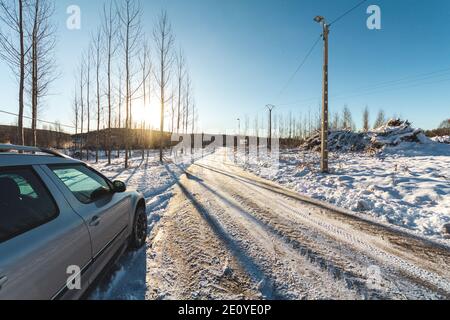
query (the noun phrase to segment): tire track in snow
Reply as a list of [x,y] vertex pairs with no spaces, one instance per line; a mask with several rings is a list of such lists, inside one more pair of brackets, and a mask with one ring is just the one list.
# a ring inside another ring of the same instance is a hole
[[[423,269],[403,259],[393,255],[367,242],[367,237],[359,237],[335,225],[314,218],[310,215],[299,212],[298,208],[289,207],[277,198],[274,198],[283,209],[283,211],[289,212],[293,215],[303,218],[304,222],[326,234],[330,234],[342,241],[350,244],[357,249],[377,258],[377,260],[382,260],[385,264],[393,266],[401,271],[417,283],[430,286],[432,290],[437,292],[444,296],[448,296],[449,290],[448,280],[431,272]],[[253,183],[247,183],[246,188],[262,191]],[[233,186],[235,190],[242,190],[242,187]],[[226,186],[222,180],[220,186]],[[267,199],[271,199],[271,195],[267,195]],[[200,165],[198,166],[208,169],[207,167]]]
[[[294,248],[288,245],[276,234],[272,232],[263,224],[249,216],[246,211],[240,208],[236,203],[232,203],[226,196],[204,184],[200,183],[203,189],[202,198],[208,198],[206,206],[226,231],[236,239],[243,251],[255,261],[264,272],[263,281],[281,293],[280,298],[291,299],[355,299],[362,296],[345,283],[345,279],[337,279],[324,272],[321,268],[312,264]],[[323,284],[333,284],[333,287]],[[225,187],[222,182],[221,188]]]

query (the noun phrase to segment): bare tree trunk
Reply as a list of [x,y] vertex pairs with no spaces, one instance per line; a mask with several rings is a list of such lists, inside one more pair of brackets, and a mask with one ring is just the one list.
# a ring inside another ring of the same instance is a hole
[[83,86],[84,69],[83,62],[81,62],[80,87],[80,95],[81,115],[81,127],[80,146],[80,160],[84,159],[83,158],[84,140],[83,134],[84,132],[84,102],[83,98],[84,84]]
[[[25,43],[25,33],[26,19],[25,10],[28,3],[24,0],[0,0],[0,20],[5,28],[0,28],[0,59],[4,60],[11,68],[18,79],[19,84],[18,93],[18,101],[17,140],[17,144],[24,145],[25,141],[23,123],[24,111],[25,77],[27,64],[26,59],[28,50]],[[7,29],[10,33],[5,33]]]
[[123,0],[122,5],[118,10],[119,18],[123,27],[121,34],[121,44],[122,42],[125,56],[125,77],[126,85],[125,100],[126,113],[125,144],[125,168],[128,168],[130,155],[130,138],[132,119],[132,99],[134,92],[131,91],[131,83],[133,75],[132,68],[133,67],[131,59],[137,54],[137,46],[141,43],[140,39],[141,35],[141,21],[140,19],[142,8],[139,1],[131,0]]
[[181,101],[182,97],[181,96],[182,90],[182,86],[184,75],[184,64],[185,64],[183,55],[180,48],[179,56],[178,54],[177,59],[177,68],[178,88],[178,92],[177,119],[177,133],[181,132],[180,131],[181,111]]
[[91,48],[88,49],[87,58],[87,80],[86,87],[87,95],[86,99],[87,105],[87,125],[86,146],[86,150],[87,154],[86,156],[86,160],[89,161],[89,149],[90,151],[89,145],[90,125],[90,108],[90,83],[91,63]]
[[[119,92],[118,111],[118,128],[121,129],[122,127],[122,70],[119,70]],[[120,147],[119,145],[117,152],[117,157],[120,158]]]
[[160,120],[159,148],[160,158],[160,162],[163,162],[164,126],[165,107],[166,99],[165,92],[170,79],[170,72],[173,61],[171,53],[174,41],[174,39],[166,11],[161,13],[153,33],[155,42],[159,56],[159,74],[155,73],[157,82],[160,89],[160,105],[161,109]]
[[24,104],[24,97],[25,75],[25,53],[24,34],[24,30],[23,7],[23,0],[18,0],[19,8],[19,26],[20,48],[20,69],[19,92],[19,105],[18,128],[18,140],[20,145],[25,145],[23,124]]
[[33,146],[37,146],[37,133],[36,135],[37,127],[37,80],[38,82],[37,75],[37,40],[39,8],[39,0],[36,0],[34,11],[34,18],[32,34],[32,50],[31,57],[32,70],[31,74],[32,78],[32,91],[31,89],[32,103],[32,142]]
[[111,1],[108,8],[104,4],[103,13],[103,30],[107,41],[106,45],[107,61],[107,89],[108,111],[107,125],[108,129],[107,139],[108,159],[108,164],[111,164],[112,147],[111,134],[112,136],[111,121],[112,116],[111,81],[111,72],[112,58],[114,54],[116,49],[113,42],[115,35],[115,15],[113,15],[113,2]]
[[97,119],[96,142],[96,163],[100,162],[99,161],[100,136],[100,119],[101,111],[100,88],[100,68],[101,64],[100,60],[101,58],[100,54],[101,46],[101,33],[102,32],[98,31],[95,39],[94,40],[94,44],[96,52],[96,82],[97,104]]
[[185,116],[184,133],[186,133],[187,135],[189,128],[189,116],[191,100],[191,80],[189,74],[186,75],[185,95],[185,108],[184,106],[185,112]]
[[[79,109],[77,93],[76,93],[77,91],[75,87],[75,93],[73,109],[74,115],[75,118],[73,122],[75,126],[75,137],[77,137],[78,133],[79,115]],[[76,151],[77,146],[76,139],[75,142],[74,147]]]
[[164,59],[165,45],[165,40],[164,38],[162,42],[161,57],[161,82],[160,91],[161,104],[160,125],[160,135],[159,139],[160,139],[159,143],[160,157],[160,162],[163,162],[163,143],[164,123],[165,101],[165,85],[163,84],[165,79],[165,68],[164,63],[165,57]]
[[[126,76],[126,123],[125,150],[125,168],[128,168],[129,154],[129,112],[130,96],[129,81],[130,77],[129,56],[129,25],[127,25],[126,36],[125,62]],[[127,15],[129,18],[129,13]]]
[[108,56],[107,63],[108,65],[107,70],[108,94],[107,92],[108,102],[108,140],[107,144],[108,152],[108,165],[112,164],[111,163],[112,144],[111,139],[111,133],[112,135],[111,126],[112,107],[111,96],[111,44],[112,39],[111,41],[112,34],[108,39]]
[[52,17],[54,13],[54,4],[49,0],[34,0],[34,2],[27,2],[30,6],[29,14],[31,19],[30,26],[31,30],[26,28],[28,37],[32,40],[29,53],[29,61],[31,80],[29,83],[31,96],[32,124],[32,144],[37,146],[37,120],[39,109],[39,99],[48,94],[49,86],[56,78],[55,67],[53,53],[56,43],[56,39],[55,35],[56,31],[55,25],[52,22]]
[[195,128],[195,118],[196,116],[195,103],[192,106],[192,122],[191,126],[192,130],[191,133],[194,134]]

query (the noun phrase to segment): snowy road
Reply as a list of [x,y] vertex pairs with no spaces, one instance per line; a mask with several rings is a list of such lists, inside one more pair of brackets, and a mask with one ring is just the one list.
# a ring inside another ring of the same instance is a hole
[[174,188],[174,194],[162,218],[153,231],[146,254],[145,297],[149,299],[228,299],[232,298],[299,299],[450,299],[450,247],[425,240],[400,229],[360,218],[348,213],[340,212],[306,201],[295,193],[244,171],[231,163],[224,161],[224,156],[216,154],[205,158],[190,167]]

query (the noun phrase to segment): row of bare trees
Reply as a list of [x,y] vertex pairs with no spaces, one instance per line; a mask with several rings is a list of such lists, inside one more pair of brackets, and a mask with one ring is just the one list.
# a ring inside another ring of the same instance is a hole
[[[165,132],[188,133],[188,130],[195,131],[197,117],[192,85],[185,57],[181,49],[175,50],[175,37],[167,14],[164,10],[158,17],[150,37],[143,27],[142,20],[144,12],[141,0],[106,1],[103,6],[101,24],[93,36],[87,49],[83,54],[78,69],[77,82],[73,104],[75,132],[80,138],[81,157],[83,154],[83,147],[93,142],[87,140],[92,129],[90,125],[91,113],[91,99],[95,100],[96,140],[96,158],[98,162],[100,145],[100,132],[103,128],[107,130],[106,150],[109,164],[111,163],[113,150],[112,128],[121,128],[125,135],[125,167],[128,167],[130,152],[130,131],[139,126],[142,132],[152,123],[156,123],[155,119],[143,119],[134,112],[135,104],[144,105],[144,108],[156,108],[151,104],[154,96],[160,110],[159,129],[159,138],[160,160],[163,161],[163,153]],[[94,69],[95,86],[92,88],[91,76]],[[92,90],[96,93],[92,99]],[[171,120],[166,123],[167,116]],[[156,112],[146,112],[151,115]]]
[[[305,114],[301,114],[294,115],[292,111],[284,115],[281,113],[275,113],[273,117],[272,128],[272,134],[282,139],[295,140],[302,140],[306,139],[317,132],[321,127],[321,115],[318,108],[315,113],[310,110]],[[240,134],[245,136],[250,135],[254,135],[259,137],[268,135],[268,120],[266,114],[260,114],[259,116],[255,116],[252,125],[248,116],[245,117]],[[344,106],[341,112],[336,112],[332,114],[330,124],[330,130],[347,130],[356,131],[356,126],[351,112],[348,106]],[[377,115],[372,128],[370,123],[370,112],[368,106],[363,110],[362,129],[363,132],[368,132],[371,128],[377,129],[388,122],[384,111],[380,110]]]
[[56,42],[56,29],[51,20],[55,10],[52,0],[0,0],[0,59],[7,63],[18,82],[18,107],[17,140],[19,144],[25,145],[24,132],[24,122],[25,106],[30,104],[31,112],[32,143],[36,146],[37,142],[37,124],[39,112],[43,109],[42,102],[44,97],[48,95],[51,83],[57,78],[57,72],[54,61],[54,54]]

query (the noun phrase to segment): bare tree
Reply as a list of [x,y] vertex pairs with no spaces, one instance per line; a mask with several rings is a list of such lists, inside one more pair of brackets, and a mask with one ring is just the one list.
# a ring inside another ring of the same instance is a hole
[[[118,118],[118,128],[121,129],[123,124],[122,113],[122,107],[123,95],[122,88],[123,83],[122,79],[123,75],[123,69],[119,67],[118,74],[119,72],[118,87],[118,112],[117,110]],[[120,147],[119,145],[117,152],[117,157],[120,158]]]
[[80,74],[79,80],[80,92],[80,106],[81,110],[80,121],[80,160],[82,160],[83,155],[84,139],[83,135],[84,131],[84,101],[83,97],[84,89],[84,65],[83,61],[81,61],[79,70]]
[[[142,81],[140,85],[142,89],[143,98],[144,102],[143,108],[150,108],[151,86],[151,81],[150,76],[152,69],[152,65],[150,47],[146,39],[142,48],[141,49],[141,54],[139,58],[141,71],[142,71]],[[141,141],[140,143],[142,147],[142,160],[146,159],[145,158],[146,139],[145,124],[145,120],[141,122]],[[149,155],[149,152],[147,152],[147,160]],[[149,86],[147,91],[147,82]]]
[[94,61],[96,76],[96,99],[97,107],[96,118],[97,122],[96,139],[96,164],[99,160],[100,136],[100,131],[101,109],[101,102],[100,83],[100,79],[101,57],[101,44],[102,46],[101,40],[102,34],[100,29],[93,36],[92,42],[93,42],[94,57]]
[[377,129],[382,126],[386,123],[386,118],[385,114],[383,110],[380,110],[378,113],[376,120],[374,124],[374,129]]
[[54,52],[56,41],[56,28],[51,19],[55,11],[55,6],[50,0],[29,0],[29,6],[30,10],[28,10],[30,25],[27,29],[27,35],[31,43],[31,49],[28,53],[30,63],[27,65],[31,76],[30,81],[28,81],[29,92],[31,96],[32,122],[32,135],[33,145],[36,146],[37,142],[37,119],[40,108],[40,100],[47,95],[51,84],[57,77],[55,65]]
[[448,120],[445,120],[440,124],[439,129],[450,129],[450,119],[446,119]]
[[351,112],[347,105],[345,105],[343,110],[342,123],[341,127],[344,129],[349,130],[354,130],[355,128],[354,122],[353,121]]
[[[79,116],[80,109],[77,92],[76,88],[75,90],[73,104],[73,114],[74,118],[73,120],[73,124],[75,127],[75,138],[78,134],[78,131],[80,115]],[[76,148],[77,147],[75,143],[75,150]]]
[[130,0],[123,0],[118,8],[118,14],[121,25],[121,30],[120,34],[123,52],[124,53],[125,75],[125,83],[126,87],[125,92],[126,118],[126,126],[125,149],[126,149],[125,156],[125,167],[128,168],[129,152],[129,130],[131,127],[131,110],[132,96],[133,92],[131,88],[131,84],[133,75],[132,67],[132,60],[138,52],[139,47],[138,47],[141,36],[141,10],[142,10],[140,1]]
[[86,74],[85,72],[86,80],[86,103],[87,131],[86,138],[85,142],[87,147],[86,150],[86,160],[89,161],[89,137],[90,133],[91,107],[90,103],[91,101],[91,76],[92,54],[92,48],[91,44],[90,44],[86,53],[85,59],[84,61],[86,69],[85,68]]
[[186,73],[185,79],[184,102],[184,108],[183,106],[184,114],[184,120],[185,122],[183,126],[184,130],[184,133],[188,133],[190,108],[192,103],[192,82],[189,73]]
[[175,120],[177,112],[176,110],[175,99],[175,90],[176,89],[172,88],[172,92],[171,97],[172,97],[171,101],[171,105],[170,116],[171,122],[170,131],[172,135],[175,131]]
[[5,26],[7,31],[0,27],[0,58],[6,62],[18,79],[19,84],[18,103],[19,101],[18,120],[18,130],[17,137],[18,143],[24,145],[25,145],[23,124],[25,80],[26,56],[30,48],[26,48],[25,41],[25,20],[26,0],[0,0],[0,22]]
[[177,99],[177,133],[181,132],[180,131],[180,124],[182,115],[181,114],[181,110],[182,90],[183,82],[185,75],[185,60],[181,49],[176,57],[177,73],[177,92],[178,90]]
[[370,128],[370,124],[369,123],[370,119],[369,118],[370,116],[368,107],[366,106],[363,113],[363,130],[364,132],[368,132]]
[[[117,49],[117,46],[115,41],[117,33],[117,11],[113,9],[113,1],[110,1],[109,4],[104,3],[103,10],[103,17],[102,25],[104,42],[104,48],[106,53],[106,57],[107,87],[106,93],[108,105],[107,127],[108,129],[107,139],[108,157],[108,164],[111,164],[111,143],[111,129],[112,107],[112,60],[115,53]],[[125,5],[128,9],[129,7],[130,0],[127,0]],[[119,9],[116,4],[116,9],[120,10]]]
[[173,59],[172,51],[174,43],[174,38],[169,20],[167,14],[164,10],[160,15],[157,23],[153,31],[153,35],[156,47],[158,57],[159,69],[155,74],[156,82],[160,90],[160,104],[161,108],[160,121],[160,134],[159,138],[160,162],[163,162],[163,141],[164,125],[165,105],[168,101],[166,97],[166,91],[169,84]]
[[333,115],[332,120],[332,124],[331,126],[333,130],[338,130],[340,127],[340,116],[338,112],[335,112]]
[[192,118],[191,129],[191,133],[194,134],[195,132],[195,128],[196,122],[198,118],[198,113],[197,113],[195,100],[193,98],[192,106],[191,111],[192,109]]
[[249,116],[247,115],[245,115],[244,120],[244,128],[243,135],[245,136],[249,135],[250,121]]
[[150,102],[150,98],[151,92],[148,88],[147,86],[147,82],[150,82],[149,75],[151,72],[152,67],[150,47],[147,41],[145,41],[142,50],[142,54],[139,58],[140,62],[140,66],[142,71],[142,86],[144,103],[144,107],[147,107]]

